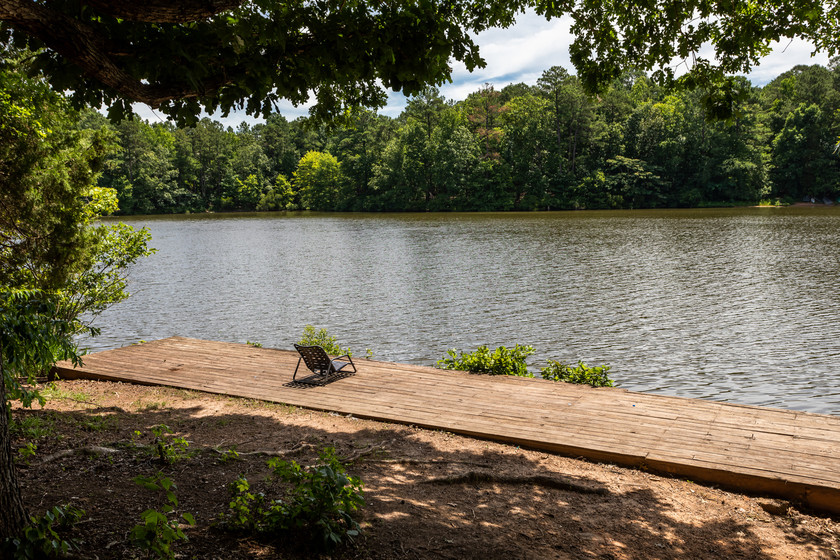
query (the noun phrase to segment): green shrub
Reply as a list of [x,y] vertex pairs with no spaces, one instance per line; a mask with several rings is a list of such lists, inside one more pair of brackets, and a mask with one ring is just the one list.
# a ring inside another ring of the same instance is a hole
[[439,368],[465,371],[495,375],[509,375],[525,377],[534,377],[527,369],[526,359],[536,350],[531,346],[521,346],[517,344],[512,350],[502,346],[491,352],[487,346],[479,346],[474,352],[457,354],[456,350],[449,350],[443,358],[437,362]]
[[306,468],[293,461],[288,462],[278,458],[273,458],[267,462],[276,478],[285,484],[282,498],[268,501],[263,493],[252,493],[249,482],[241,476],[232,485],[235,494],[230,503],[228,512],[223,518],[223,525],[230,529],[256,533],[271,534],[283,531],[295,531],[295,535],[305,535],[313,542],[330,549],[341,543],[345,538],[351,539],[360,533],[360,526],[351,514],[364,505],[361,479],[345,475],[345,469],[336,456],[333,448],[327,448],[321,453],[319,464]]
[[173,437],[173,432],[166,424],[161,424],[153,427],[152,432],[155,437],[154,442],[153,454],[156,454],[161,462],[165,464],[173,464],[183,460],[188,459],[199,452],[189,452],[189,443],[184,437]]
[[342,349],[334,336],[330,336],[325,328],[320,329],[316,331],[315,327],[311,325],[306,325],[301,338],[298,344],[305,346],[320,346],[329,354],[335,356],[346,354],[352,356],[352,352],[350,348]]
[[[455,350],[449,350],[445,356],[437,362],[439,368],[494,375],[508,375],[524,377],[535,377],[528,371],[526,360],[536,350],[531,346],[517,345],[512,349],[502,346],[491,352],[487,346],[480,346],[472,353],[463,352],[459,353]],[[566,365],[554,360],[548,360],[548,366],[539,371],[543,379],[580,384],[586,384],[596,387],[613,387],[613,381],[608,377],[609,365],[590,367],[581,361],[576,365]]]
[[28,465],[37,454],[37,445],[32,442],[28,442],[25,446],[18,449],[18,460],[22,461]]
[[576,366],[568,365],[552,360],[548,360],[548,366],[544,368],[540,371],[542,378],[557,381],[580,384],[586,384],[596,387],[613,387],[613,381],[609,378],[608,373],[610,369],[609,365],[590,367],[580,360]]
[[[184,533],[177,518],[170,518],[179,503],[175,494],[176,485],[172,480],[159,473],[152,477],[145,477],[139,476],[134,479],[135,483],[150,490],[165,493],[168,502],[159,510],[149,509],[141,514],[142,522],[131,529],[130,538],[132,545],[146,551],[148,559],[154,556],[160,559],[170,560],[176,558],[172,549],[172,544],[179,540],[187,541],[188,537]],[[184,513],[181,517],[190,525],[195,525],[195,519],[190,513]]]
[[229,503],[227,514],[220,514],[220,520],[225,529],[250,533],[270,530],[261,524],[261,516],[264,511],[265,497],[264,493],[253,493],[247,479],[240,475],[234,482],[230,484],[230,488],[234,495]]
[[86,512],[73,506],[67,505],[53,507],[42,516],[30,516],[30,524],[25,528],[22,536],[7,539],[0,549],[3,558],[12,558],[16,560],[27,560],[39,558],[56,558],[64,555],[73,550],[78,550],[78,543],[72,539],[64,539],[57,533],[55,529],[71,529],[81,518]]
[[226,463],[232,461],[237,461],[241,460],[240,454],[233,448],[231,448],[221,453],[217,460],[220,463]]

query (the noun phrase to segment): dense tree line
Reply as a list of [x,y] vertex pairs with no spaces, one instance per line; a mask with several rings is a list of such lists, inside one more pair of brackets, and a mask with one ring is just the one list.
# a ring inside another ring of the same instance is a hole
[[488,84],[459,103],[448,101],[432,88],[412,97],[398,119],[359,111],[350,125],[329,129],[302,118],[290,122],[277,113],[256,126],[241,125],[236,131],[206,118],[191,128],[134,120],[112,125],[92,110],[82,121],[82,127],[111,129],[114,148],[103,169],[99,186],[115,188],[124,214],[246,210],[405,211],[483,211],[557,209],[684,207],[757,202],[762,199],[836,198],[840,193],[840,162],[833,151],[840,128],[840,71],[834,62],[829,66],[797,66],[759,89],[743,78],[733,78],[730,119],[710,120],[703,101],[716,93],[700,90],[664,91],[641,73],[626,73],[599,96],[588,96],[576,77],[558,66],[545,71],[535,86],[515,84],[498,91]]

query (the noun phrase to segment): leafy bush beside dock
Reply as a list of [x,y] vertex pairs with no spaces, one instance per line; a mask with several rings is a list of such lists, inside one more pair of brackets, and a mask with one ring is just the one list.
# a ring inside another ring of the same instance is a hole
[[[502,345],[491,352],[487,346],[480,346],[473,352],[459,352],[451,348],[437,364],[439,368],[493,375],[508,375],[524,377],[535,377],[529,370],[525,359],[536,351],[532,346],[522,346],[517,343],[512,350]],[[615,384],[608,375],[609,365],[591,367],[579,360],[577,365],[569,365],[553,360],[548,360],[548,365],[540,370],[540,374],[543,379],[579,384],[586,384],[596,387],[611,387]]]

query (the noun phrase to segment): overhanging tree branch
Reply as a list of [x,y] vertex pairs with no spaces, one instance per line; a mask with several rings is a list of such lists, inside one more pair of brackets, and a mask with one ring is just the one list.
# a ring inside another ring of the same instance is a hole
[[110,105],[114,118],[130,113],[130,102],[143,101],[182,123],[194,122],[200,112],[244,108],[248,114],[269,115],[274,99],[285,98],[300,104],[313,90],[319,93],[311,112],[318,117],[337,117],[356,105],[381,106],[385,97],[382,85],[410,95],[451,79],[451,59],[462,61],[469,70],[484,64],[469,33],[507,26],[527,7],[546,17],[570,16],[575,37],[569,52],[582,84],[592,92],[605,87],[628,67],[651,70],[659,83],[673,83],[677,75],[671,65],[674,58],[689,59],[711,42],[715,57],[697,57],[683,83],[718,83],[726,73],[746,72],[779,37],[801,37],[833,54],[838,50],[836,9],[813,0],[734,0],[725,4],[699,0],[563,0],[555,3],[542,0],[403,0],[399,2],[372,0],[277,1],[273,0],[143,0],[83,0],[79,3],[53,0],[0,0],[0,35],[12,28],[16,46],[38,52],[32,65],[58,90],[71,92],[74,105]]
[[235,8],[241,4],[244,0],[145,0],[141,2],[127,2],[123,0],[88,0],[88,4],[99,11],[121,19],[138,22],[183,23],[195,21],[208,18],[222,12]]
[[208,79],[195,88],[187,88],[179,85],[169,86],[145,83],[131,75],[118,65],[108,53],[121,50],[110,45],[90,27],[78,20],[40,4],[36,4],[27,0],[4,0],[0,5],[0,19],[6,21],[17,30],[36,38],[81,69],[83,73],[95,79],[129,99],[157,107],[166,101],[200,96],[215,91],[226,83],[223,78]]

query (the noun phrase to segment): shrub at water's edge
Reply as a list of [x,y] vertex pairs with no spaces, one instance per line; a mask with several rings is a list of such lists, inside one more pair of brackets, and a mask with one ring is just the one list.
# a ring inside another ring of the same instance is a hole
[[613,380],[609,378],[608,372],[612,366],[607,365],[590,367],[580,360],[576,366],[563,364],[553,360],[548,360],[548,366],[540,370],[541,377],[545,379],[580,384],[586,384],[596,387],[610,387],[614,386]]
[[479,346],[473,353],[461,352],[459,356],[456,350],[449,350],[443,358],[436,363],[442,369],[449,369],[496,375],[509,375],[525,377],[534,377],[527,369],[526,359],[536,350],[531,346],[521,346],[517,344],[512,350],[502,346],[491,352],[487,346]]
[[[345,355],[352,357],[354,352],[349,348],[341,348],[335,337],[330,335],[326,329],[322,329],[316,330],[314,326],[310,325],[306,325],[301,338],[297,344],[304,346],[312,346],[314,345],[321,346],[328,354],[336,356]],[[373,352],[370,348],[366,348],[364,357],[367,359],[373,359]]]
[[347,355],[352,356],[352,352],[350,348],[342,349],[334,336],[329,335],[326,329],[322,329],[316,330],[314,326],[310,325],[306,325],[301,338],[298,342],[299,345],[306,346],[321,346],[329,355]]
[[[502,346],[491,352],[487,346],[480,346],[473,352],[461,352],[451,349],[436,365],[442,369],[458,370],[491,375],[508,375],[524,377],[534,377],[533,373],[528,371],[526,360],[536,350],[530,345],[523,346],[516,344],[512,350]],[[608,377],[609,365],[591,367],[580,361],[575,365],[566,365],[554,360],[548,360],[548,365],[540,370],[540,374],[543,379],[579,384],[586,384],[596,387],[612,387],[615,383]]]

